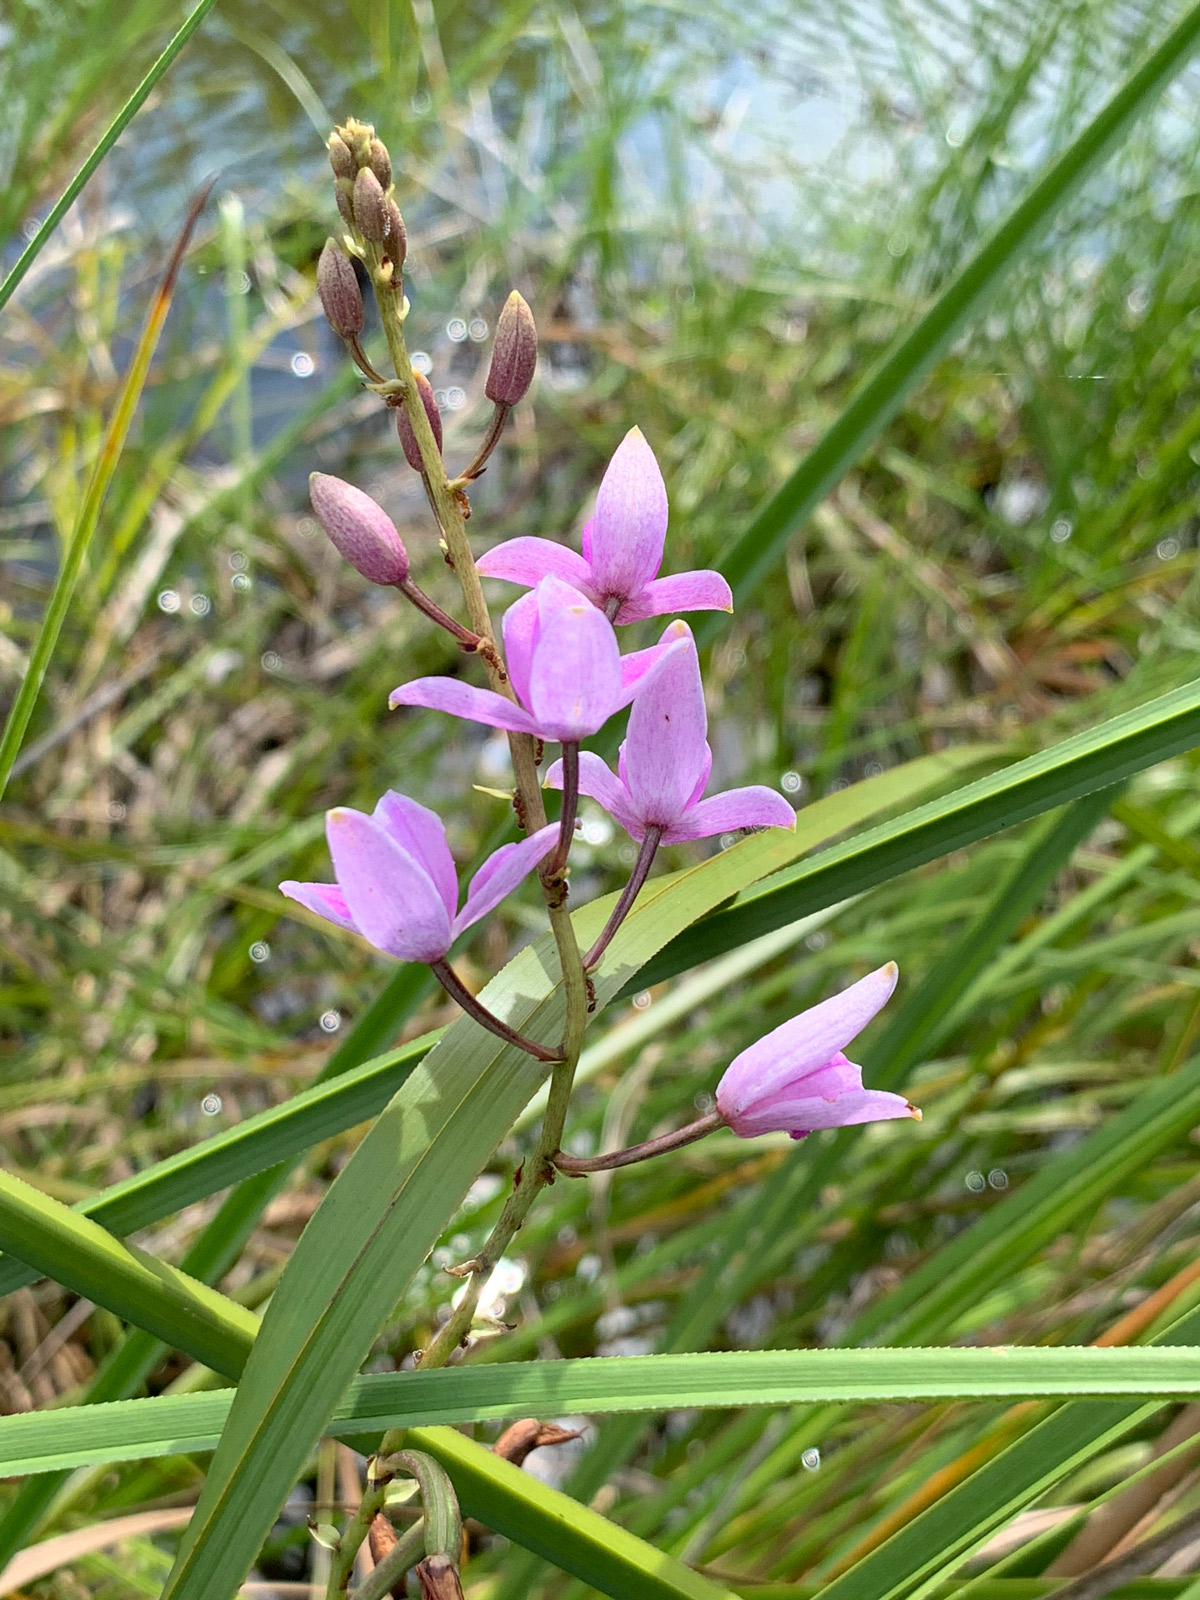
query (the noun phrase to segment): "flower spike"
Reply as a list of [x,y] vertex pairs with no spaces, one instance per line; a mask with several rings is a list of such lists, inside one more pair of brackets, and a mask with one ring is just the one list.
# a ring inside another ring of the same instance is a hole
[[581,555],[550,540],[525,536],[501,543],[477,562],[480,574],[532,587],[549,574],[571,584],[619,625],[654,616],[696,610],[732,610],[732,595],[727,581],[716,571],[698,570],[659,579],[668,517],[666,489],[656,459],[641,430],[635,427],[627,434],[610,461],[598,493],[594,514],[583,530]]

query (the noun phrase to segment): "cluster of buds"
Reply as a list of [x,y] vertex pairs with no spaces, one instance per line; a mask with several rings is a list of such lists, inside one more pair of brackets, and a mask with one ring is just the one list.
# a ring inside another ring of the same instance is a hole
[[[389,289],[399,301],[399,321],[408,315],[402,277],[407,251],[407,230],[395,198],[390,154],[371,125],[351,119],[331,132],[327,147],[334,176],[336,204],[348,230],[342,242],[328,238],[318,260],[317,287],[326,319],[334,332],[344,340],[361,371],[395,409],[398,435],[407,463],[423,475],[426,469],[411,420],[402,406],[403,384],[415,386],[440,453],[443,435],[441,416],[428,377],[414,370],[403,376],[399,390],[376,371],[361,346],[365,306],[353,257],[361,261],[378,289]],[[537,332],[532,312],[520,292],[513,290],[500,313],[484,393],[495,409],[475,458],[456,479],[453,487],[460,491],[481,474],[500,437],[510,411],[526,397],[533,380],[537,359]]]

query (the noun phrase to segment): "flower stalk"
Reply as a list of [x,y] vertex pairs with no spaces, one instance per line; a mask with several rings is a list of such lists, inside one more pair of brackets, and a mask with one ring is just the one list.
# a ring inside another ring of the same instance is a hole
[[614,1152],[593,1157],[575,1157],[560,1151],[554,1156],[554,1165],[558,1171],[571,1176],[580,1176],[619,1169],[692,1144],[724,1125],[724,1119],[719,1111],[715,1110],[679,1129]]
[[650,872],[662,835],[661,827],[651,824],[647,828],[632,872],[604,928],[584,959],[585,970],[591,972],[596,968],[615,934],[629,913]]

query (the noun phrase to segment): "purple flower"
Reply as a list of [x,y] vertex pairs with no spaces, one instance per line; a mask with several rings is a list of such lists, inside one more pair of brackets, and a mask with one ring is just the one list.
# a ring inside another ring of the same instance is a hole
[[668,517],[666,489],[654,453],[636,426],[627,434],[611,460],[600,485],[594,513],[582,533],[582,556],[550,540],[527,536],[504,542],[485,554],[477,564],[480,574],[530,586],[551,575],[572,585],[620,625],[659,615],[697,610],[732,610],[732,595],[727,581],[716,571],[698,570],[664,578],[657,576],[662,561]]
[[388,704],[436,708],[493,727],[562,742],[576,742],[597,732],[612,714],[630,703],[647,672],[683,637],[684,624],[671,623],[656,646],[621,657],[611,622],[575,589],[554,576],[542,578],[537,587],[508,610],[502,623],[509,677],[521,704],[515,704],[500,694],[445,677],[423,677],[394,690]]
[[[706,739],[707,717],[696,647],[687,624],[679,623],[684,648],[672,649],[634,700],[616,777],[600,757],[587,751],[580,753],[580,790],[599,802],[634,839],[641,841],[651,825],[661,829],[661,843],[670,844],[743,828],[770,826],[795,828],[795,811],[784,797],[766,786],[748,786],[701,799],[711,773],[712,753]],[[555,762],[544,781],[552,787],[562,787],[562,763]]]
[[716,1090],[717,1110],[734,1133],[743,1138],[784,1130],[798,1139],[815,1130],[908,1117],[920,1119],[920,1112],[899,1094],[863,1089],[861,1070],[841,1052],[889,1000],[899,976],[896,964],[891,961],[847,989],[792,1018],[741,1053],[727,1069]]
[[383,795],[371,816],[350,808],[336,808],[327,814],[326,831],[337,880],[334,884],[287,881],[280,885],[282,892],[326,919],[360,934],[379,950],[403,960],[431,963],[443,959],[457,936],[503,900],[552,849],[559,829],[552,823],[529,837],[497,849],[472,878],[463,910],[456,912],[458,897],[457,874],[440,818],[432,811],[393,790]]

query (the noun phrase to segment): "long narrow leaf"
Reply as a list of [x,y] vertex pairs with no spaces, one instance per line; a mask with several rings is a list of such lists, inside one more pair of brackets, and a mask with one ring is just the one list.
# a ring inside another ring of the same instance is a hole
[[[1149,1346],[1107,1349],[1069,1347],[756,1351],[592,1359],[476,1366],[355,1378],[327,1426],[332,1437],[349,1437],[393,1428],[453,1424],[529,1415],[658,1412],[682,1407],[715,1409],[824,1403],[1015,1400],[1099,1397],[1190,1399],[1200,1395],[1200,1366],[1189,1350]],[[223,1390],[12,1415],[0,1420],[0,1476],[213,1449],[229,1411],[233,1391]]]
[[831,427],[787,481],[759,511],[721,565],[739,603],[744,603],[779,560],[789,535],[802,524],[847,470],[869,447],[970,318],[979,312],[1030,243],[1050,224],[1066,200],[1188,61],[1200,36],[1200,6],[1191,7],[1162,42],[1126,80],[1076,138],[1053,160],[1026,196],[958,272],[914,328],[901,338],[856,390]]

